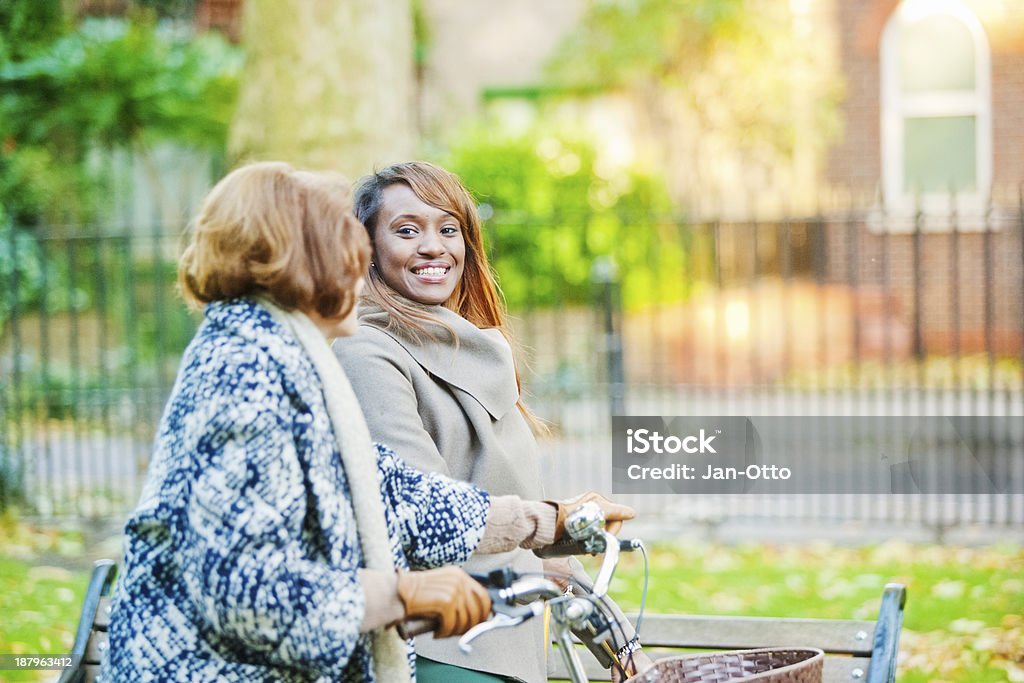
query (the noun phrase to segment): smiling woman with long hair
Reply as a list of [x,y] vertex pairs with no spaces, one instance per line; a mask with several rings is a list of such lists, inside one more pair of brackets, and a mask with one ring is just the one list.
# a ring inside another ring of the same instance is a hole
[[[355,213],[365,226],[373,246],[366,290],[360,304],[358,334],[336,341],[333,347],[351,380],[374,438],[392,445],[411,464],[427,472],[439,472],[477,485],[495,495],[535,499],[544,495],[534,427],[540,425],[523,403],[502,301],[485,252],[480,220],[472,197],[456,176],[433,164],[419,161],[396,164],[361,179],[354,194]],[[426,636],[416,640],[420,681],[491,680],[546,681],[544,629],[539,619],[475,644],[471,655],[462,654],[454,640]],[[518,548],[497,555],[472,557],[466,568],[479,574],[508,565],[521,572],[541,572],[545,567],[534,553]],[[548,569],[563,574],[572,571],[581,584],[590,583],[578,564],[549,560]]]

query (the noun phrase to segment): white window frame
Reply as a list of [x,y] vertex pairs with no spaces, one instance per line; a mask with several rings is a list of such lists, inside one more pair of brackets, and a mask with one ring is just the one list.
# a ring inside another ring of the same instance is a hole
[[[881,88],[882,185],[885,211],[889,215],[888,229],[914,229],[913,215],[919,210],[930,217],[926,229],[949,230],[951,221],[941,219],[956,214],[959,228],[985,229],[983,218],[990,196],[993,170],[992,145],[991,53],[986,33],[974,13],[959,0],[904,0],[892,14],[883,32],[880,58]],[[949,193],[925,193],[916,196],[904,187],[904,120],[909,117],[926,117],[931,116],[975,116],[975,169],[976,189],[972,192],[960,192],[953,199]],[[905,24],[937,13],[959,20],[971,33],[975,50],[975,87],[971,91],[904,93],[901,86],[900,48]]]

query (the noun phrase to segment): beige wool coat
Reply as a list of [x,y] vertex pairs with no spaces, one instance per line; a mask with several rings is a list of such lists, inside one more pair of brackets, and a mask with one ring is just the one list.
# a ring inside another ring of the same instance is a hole
[[[422,470],[440,472],[456,479],[468,481],[495,495],[515,495],[536,501],[543,498],[538,451],[531,429],[516,405],[518,394],[511,348],[498,330],[481,330],[454,312],[439,306],[430,311],[457,333],[458,345],[451,343],[450,333],[441,326],[429,327],[440,340],[415,340],[385,329],[388,315],[379,308],[360,306],[360,328],[355,335],[337,340],[333,347],[359,399],[373,439],[392,448],[406,462]],[[492,632],[475,640],[472,654],[462,654],[455,638],[437,639],[427,636],[416,639],[417,654],[439,661],[476,670],[516,677],[529,683],[546,681],[545,650],[542,619],[534,619],[517,627]],[[473,556],[464,567],[468,572],[483,573],[509,564],[519,571],[541,572],[541,561],[529,550],[517,550],[506,553]]]

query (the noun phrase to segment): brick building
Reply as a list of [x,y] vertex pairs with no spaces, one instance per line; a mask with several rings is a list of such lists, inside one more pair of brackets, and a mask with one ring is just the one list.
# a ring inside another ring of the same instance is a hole
[[1024,3],[993,0],[846,0],[835,4],[840,62],[847,92],[842,104],[843,134],[830,150],[825,171],[830,185],[875,194],[856,233],[833,226],[826,230],[830,279],[893,292],[891,307],[913,331],[911,347],[916,354],[989,352],[995,355],[1020,355],[1024,322],[1024,225],[1019,194],[1024,178]]
[[[881,184],[892,208],[905,205],[899,194],[912,192],[911,183],[926,193],[948,194],[949,189],[985,194],[987,185],[997,200],[1016,194],[1024,169],[1024,4],[1007,0],[845,0],[836,4],[840,58],[847,91],[842,107],[845,132],[830,152],[827,174],[834,184],[857,188],[873,188]],[[936,170],[968,160],[970,171],[942,175]],[[941,141],[951,148],[945,153],[925,148]]]

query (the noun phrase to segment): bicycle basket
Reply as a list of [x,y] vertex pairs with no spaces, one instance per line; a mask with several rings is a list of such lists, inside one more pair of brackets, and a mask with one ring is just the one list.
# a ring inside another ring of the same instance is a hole
[[645,671],[628,679],[628,683],[821,683],[824,652],[813,648],[762,648],[756,649],[676,656],[659,660]]

